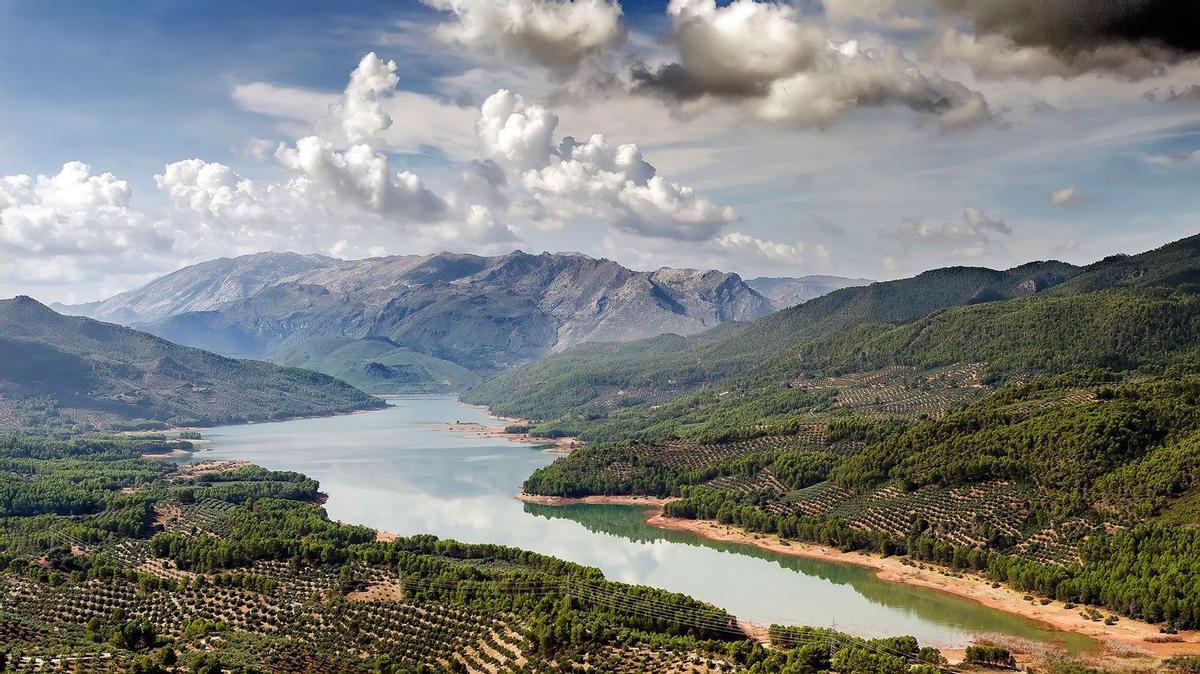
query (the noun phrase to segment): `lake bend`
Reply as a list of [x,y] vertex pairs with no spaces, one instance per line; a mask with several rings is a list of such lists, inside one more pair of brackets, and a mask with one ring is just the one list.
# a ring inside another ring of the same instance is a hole
[[485,410],[459,403],[454,396],[392,397],[388,409],[348,415],[205,429],[203,450],[192,454],[191,460],[241,459],[270,469],[299,471],[319,481],[329,499],[325,506],[331,518],[401,535],[429,534],[465,542],[511,545],[598,568],[611,580],[648,585],[691,595],[756,623],[828,626],[863,636],[912,635],[925,644],[954,648],[965,646],[974,634],[998,633],[1039,641],[1054,641],[1076,651],[1092,643],[1084,636],[1051,630],[1040,623],[938,591],[882,580],[870,568],[774,553],[747,545],[714,541],[686,532],[660,530],[645,523],[645,510],[635,506],[593,505],[547,506],[522,503],[514,498],[528,474],[560,456],[520,442],[446,430],[454,422],[496,424]]

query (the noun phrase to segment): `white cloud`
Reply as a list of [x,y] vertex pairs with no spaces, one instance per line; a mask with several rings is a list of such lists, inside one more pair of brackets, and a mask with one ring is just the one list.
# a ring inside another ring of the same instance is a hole
[[[472,127],[478,113],[478,108],[444,101],[432,96],[409,91],[396,90],[375,99],[382,113],[394,122],[377,133],[373,142],[377,149],[402,153],[419,153],[429,147],[436,148],[452,159],[465,161],[471,158],[476,150],[476,139]],[[346,136],[338,127],[321,123],[340,99],[336,94],[280,86],[262,82],[237,85],[232,92],[233,99],[241,108],[279,119],[281,132],[296,137],[313,134],[314,126],[319,133],[340,147],[346,147]],[[275,149],[272,143],[268,156]]]
[[622,42],[626,34],[621,21],[622,11],[619,2],[606,0],[421,0],[426,4],[441,11],[453,13],[454,19],[438,27],[437,35],[447,42],[466,46],[473,49],[491,49],[503,56],[514,56],[529,60],[556,71],[565,72],[575,69],[584,59]]
[[191,259],[268,249],[328,252],[336,257],[375,256],[391,253],[427,252],[449,248],[497,252],[520,239],[484,205],[473,204],[463,207],[430,193],[416,176],[408,173],[389,174],[385,159],[362,144],[343,153],[333,150],[326,140],[307,136],[294,147],[279,147],[280,162],[296,172],[289,179],[259,186],[224,164],[193,159],[167,165],[155,179],[162,191],[171,198],[176,208],[174,220],[187,235],[179,240],[177,248]]
[[476,204],[468,207],[460,223],[436,225],[431,231],[439,239],[447,242],[447,245],[452,245],[477,247],[481,245],[488,246],[513,244],[519,240],[510,228],[498,221],[494,213],[488,207]]
[[1196,163],[1200,163],[1200,149],[1174,154],[1151,154],[1143,155],[1142,159],[1147,163],[1157,167],[1169,168]]
[[276,157],[283,166],[296,173],[303,184],[297,191],[309,192],[312,187],[317,192],[335,196],[343,202],[367,211],[417,221],[427,221],[441,216],[446,210],[446,203],[426,187],[419,177],[409,172],[394,173],[390,170],[387,157],[365,144],[355,145],[342,152],[336,151],[331,143],[315,136],[298,139],[295,147],[281,146],[276,152]]
[[960,83],[945,79],[940,74],[924,75],[894,47],[876,51],[862,51],[853,43],[845,43],[837,52],[826,55],[824,61],[827,65],[809,72],[802,72],[772,82],[767,95],[759,107],[759,114],[766,119],[821,126],[827,125],[855,108],[894,104],[937,116],[946,128],[955,128],[973,125],[989,118],[990,112],[983,97]]
[[605,235],[602,245],[605,255],[635,269],[653,269],[664,266],[705,269],[717,269],[736,272],[747,278],[765,275],[800,275],[833,271],[831,251],[820,243],[793,242],[787,243],[760,239],[752,235],[740,232],[728,232],[708,240],[681,246],[666,239],[646,237],[620,230],[614,230]]
[[918,2],[903,0],[821,0],[826,16],[832,24],[862,24],[897,31],[915,31],[926,25],[921,7]]
[[905,250],[920,247],[930,247],[948,251],[952,257],[971,259],[980,257],[993,251],[999,237],[1006,237],[1012,234],[1012,228],[1000,217],[974,207],[964,207],[959,221],[935,221],[912,218],[905,219],[897,226],[884,230],[884,234],[898,241]]
[[644,184],[638,184],[628,181],[617,193],[617,200],[629,210],[619,216],[615,225],[633,232],[672,239],[697,241],[712,238],[726,225],[737,221],[737,215],[731,207],[720,207],[696,195],[692,188],[667,181],[660,177],[653,177]]
[[246,180],[226,165],[195,159],[188,159],[166,165],[161,174],[155,176],[156,185],[169,197],[177,208],[214,216],[227,216],[243,218],[261,217],[265,210],[252,181]]
[[244,143],[240,149],[243,154],[258,160],[264,160],[271,156],[276,148],[277,144],[269,140],[256,137],[251,137]]
[[1058,207],[1083,205],[1096,201],[1097,197],[1084,191],[1076,185],[1070,185],[1062,188],[1050,191],[1048,197],[1051,204]]
[[632,74],[640,89],[659,93],[681,102],[713,97],[744,102],[760,117],[774,121],[825,126],[856,108],[900,106],[939,118],[946,126],[968,126],[991,117],[984,96],[938,74],[926,74],[896,47],[862,48],[857,41],[836,41],[829,27],[803,15],[792,4],[738,0],[720,7],[714,0],[672,0],[668,7],[680,60],[653,70],[641,67]]
[[67,162],[56,175],[0,175],[0,248],[18,254],[44,258],[56,256],[119,256],[130,252],[151,253],[170,249],[170,235],[161,224],[153,222],[129,206],[132,194],[129,184],[110,173],[92,174],[90,166],[81,162]]
[[523,185],[558,219],[578,215],[612,219],[613,226],[643,235],[694,241],[710,239],[738,217],[732,208],[720,207],[698,196],[693,189],[661,178],[634,144],[612,145],[603,135],[595,134],[582,144],[567,136],[555,147],[554,137],[558,122],[557,115],[506,90],[499,90],[485,101],[476,127],[483,147],[498,164],[521,173]]
[[[471,162],[462,172],[461,190],[441,197],[412,172],[394,170],[382,147],[393,126],[388,106],[395,103],[396,65],[369,53],[354,70],[343,96],[327,105],[327,113],[313,124],[326,135],[305,135],[291,144],[279,143],[272,154],[287,174],[282,180],[257,184],[223,163],[191,159],[168,164],[155,179],[160,189],[174,203],[176,220],[187,222],[194,233],[190,250],[226,250],[230,247],[334,251],[339,256],[447,248],[485,250],[519,240],[502,218],[510,210],[506,177],[501,166],[491,160]],[[303,116],[306,108],[296,108],[291,114]],[[474,117],[463,123],[469,134]]]
[[747,234],[736,232],[731,232],[716,238],[716,247],[728,252],[730,257],[752,264],[750,268],[755,269],[759,263],[774,266],[782,265],[793,270],[816,269],[823,269],[828,267],[831,261],[831,251],[821,243],[782,243],[759,239]]
[[553,136],[558,123],[557,115],[536,104],[527,103],[522,97],[507,90],[500,90],[486,99],[481,108],[476,127],[477,134],[487,155],[516,170],[526,170],[545,166],[553,152]]
[[1072,185],[1060,189],[1054,190],[1049,193],[1049,199],[1051,204],[1058,206],[1066,205],[1075,201],[1079,198],[1080,192],[1078,188]]
[[802,21],[797,10],[791,5],[737,0],[724,7],[718,7],[714,0],[673,0],[667,5],[684,72],[706,92],[718,93],[760,90],[775,81],[813,67],[826,49],[825,31],[814,24]]
[[353,71],[342,96],[329,105],[327,113],[316,125],[323,135],[339,145],[376,145],[382,133],[392,125],[392,117],[382,108],[381,97],[394,91],[399,81],[396,74],[397,66],[393,60],[385,62],[372,52],[365,55]]

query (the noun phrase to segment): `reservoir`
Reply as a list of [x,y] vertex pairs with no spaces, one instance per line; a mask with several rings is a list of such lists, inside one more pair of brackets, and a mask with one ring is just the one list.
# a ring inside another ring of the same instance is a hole
[[877,579],[869,568],[777,554],[750,546],[710,541],[690,533],[658,530],[646,524],[640,507],[603,505],[542,506],[522,503],[513,498],[530,472],[559,456],[523,443],[446,431],[447,423],[495,423],[483,410],[461,404],[452,396],[414,396],[391,399],[388,409],[350,415],[206,429],[204,449],[194,459],[243,459],[271,469],[298,471],[317,479],[330,498],[325,506],[331,518],[402,535],[426,534],[473,543],[496,543],[527,549],[601,569],[608,579],[677,591],[713,603],[742,618],[762,623],[828,626],[863,636],[913,635],[924,644],[963,647],[973,634],[998,633],[1042,641],[1059,641],[1076,650],[1089,642],[1085,637],[1050,630],[1033,621],[935,591]]

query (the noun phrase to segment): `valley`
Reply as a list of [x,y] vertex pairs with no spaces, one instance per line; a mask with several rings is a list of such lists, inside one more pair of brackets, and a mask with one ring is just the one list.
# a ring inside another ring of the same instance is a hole
[[494,0],[172,2],[0,0],[0,674],[1200,674],[1200,8],[1200,0]]
[[[462,660],[392,643],[386,633],[367,637],[405,663],[470,671],[558,667],[632,639],[649,659],[684,653],[676,671],[780,671],[815,643],[898,670],[992,661],[1036,667],[1078,661],[1103,670],[1130,671],[1200,655],[1193,551],[1200,388],[1195,376],[1197,245],[1194,237],[1140,255],[1113,257],[1083,268],[1042,261],[1004,271],[949,268],[898,281],[848,287],[747,323],[733,321],[690,335],[663,334],[640,341],[585,343],[480,380],[463,394],[368,398],[334,377],[186,348],[132,329],[60,315],[26,297],[5,303],[13,335],[67,358],[92,358],[111,383],[61,380],[44,397],[50,413],[9,422],[14,478],[7,535],[18,568],[38,552],[31,579],[53,585],[64,572],[85,583],[113,563],[130,579],[170,593],[185,592],[191,580],[259,587],[268,615],[302,610],[303,621],[330,622],[343,601],[408,612],[414,569],[438,569],[437,556],[489,560],[501,576],[436,576],[435,600],[488,614],[465,616]],[[282,665],[282,652],[248,642],[231,650],[190,642],[188,630],[135,601],[130,609],[183,649]],[[488,599],[498,591],[560,597],[558,615],[568,623],[599,611],[653,619],[620,636],[599,626],[543,627],[550,605]],[[288,628],[275,637],[350,670],[366,663],[329,647],[347,634],[340,628],[317,642]],[[240,395],[260,406],[275,396],[293,407],[226,417],[179,414],[211,398],[236,405]],[[306,355],[307,368],[381,354],[333,337]],[[22,401],[47,383],[37,368],[9,369],[6,400]],[[66,475],[106,459],[122,478],[76,484]],[[19,613],[15,629],[60,629],[63,615]],[[117,416],[83,426],[74,400],[103,405]],[[512,564],[563,568],[531,581],[508,576]],[[308,568],[339,574],[335,585],[294,574]],[[351,401],[339,408],[320,397],[297,408],[296,397],[319,393]],[[313,587],[315,607],[299,606],[293,588]],[[225,620],[224,635],[251,634],[248,623]],[[85,435],[98,430],[138,430],[125,439]],[[43,433],[83,436],[66,450]],[[27,474],[47,491],[44,497],[23,494]],[[197,394],[199,376],[209,376],[218,394]],[[156,394],[122,410],[137,389]],[[482,594],[463,593],[464,583],[480,582]],[[356,632],[364,615],[342,614]],[[170,426],[200,427],[172,438]],[[106,657],[133,657],[134,644]],[[38,590],[16,584],[13,596]],[[31,534],[39,516],[47,533]]]
[[208,446],[194,458],[208,460],[241,459],[276,470],[295,470],[318,480],[329,498],[324,505],[331,518],[407,535],[426,533],[463,542],[511,545],[599,569],[609,578],[683,593],[717,605],[741,618],[762,624],[829,625],[822,605],[834,600],[842,609],[832,618],[846,632],[869,637],[908,633],[929,644],[962,649],[973,635],[996,633],[1082,649],[1089,642],[947,596],[895,587],[855,568],[760,552],[751,546],[712,544],[699,535],[661,531],[646,524],[642,507],[577,505],[564,509],[523,504],[513,498],[527,474],[554,461],[556,455],[510,442],[435,428],[435,424],[488,420],[482,413],[445,397],[403,397],[392,400],[393,409],[361,415],[217,428],[207,432]]

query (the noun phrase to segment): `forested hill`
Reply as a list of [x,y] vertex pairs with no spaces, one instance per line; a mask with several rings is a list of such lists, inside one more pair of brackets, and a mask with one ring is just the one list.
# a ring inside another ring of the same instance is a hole
[[1038,294],[1073,277],[1080,269],[1060,261],[1033,262],[1005,271],[967,267],[951,267],[929,271],[912,278],[843,289],[745,325],[725,326],[691,337],[664,336],[622,345],[596,345],[574,349],[503,374],[469,391],[466,399],[490,405],[501,413],[534,418],[553,418],[608,396],[621,395],[624,405],[672,399],[699,386],[720,381],[797,350],[814,339],[866,324],[903,324],[944,308],[992,302]]
[[133,329],[79,317],[63,316],[26,296],[0,302],[0,427],[131,428],[171,425],[208,425],[334,413],[381,407],[382,402],[330,376],[254,361],[229,359],[195,348],[184,347]]
[[628,345],[607,345],[571,351],[502,375],[473,389],[466,397],[473,402],[489,404],[499,413],[538,419],[555,419],[583,407],[593,417],[600,409],[666,402],[718,381],[744,388],[779,384],[797,378],[866,370],[894,365],[936,366],[962,362],[987,362],[989,378],[1086,367],[1126,369],[1153,362],[1164,364],[1190,358],[1197,336],[1200,307],[1194,291],[1200,286],[1200,237],[1191,237],[1139,255],[1110,257],[1081,269],[1057,262],[1030,263],[1005,272],[961,267],[930,271],[913,278],[842,290],[749,324],[685,338],[650,340]]
[[[945,308],[905,323],[868,322],[813,338],[796,338],[766,360],[674,400],[651,404],[611,395],[535,425],[533,432],[582,435],[590,443],[531,475],[523,490],[545,496],[636,494],[683,497],[665,506],[666,516],[705,520],[848,550],[872,550],[984,573],[991,579],[1070,609],[1081,603],[1159,624],[1165,633],[1200,627],[1200,414],[1200,236],[1136,256],[1114,256],[1088,266],[1064,283],[1023,297]],[[711,339],[710,344],[739,339],[753,349],[768,338],[773,318]],[[541,386],[531,385],[516,400],[537,409]],[[1118,619],[1087,606],[1084,616],[1113,625]],[[605,372],[598,348],[589,354],[594,373]],[[704,349],[680,344],[685,361]],[[562,369],[560,382],[576,375]]]

